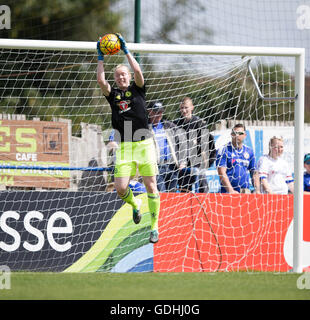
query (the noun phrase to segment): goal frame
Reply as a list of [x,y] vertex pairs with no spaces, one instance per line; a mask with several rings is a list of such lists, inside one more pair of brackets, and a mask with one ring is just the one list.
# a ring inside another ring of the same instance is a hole
[[[128,43],[127,45],[129,50],[136,53],[197,54],[220,55],[257,56],[270,56],[293,57],[295,60],[295,86],[294,119],[295,123],[294,130],[294,192],[293,245],[293,272],[302,273],[303,269],[302,262],[303,220],[303,168],[304,146],[304,115],[305,59],[305,48],[240,46],[189,45],[171,44]],[[87,51],[94,52],[96,49],[96,42],[74,41],[27,40],[19,39],[0,39],[0,48],[15,49],[42,50],[82,51]]]

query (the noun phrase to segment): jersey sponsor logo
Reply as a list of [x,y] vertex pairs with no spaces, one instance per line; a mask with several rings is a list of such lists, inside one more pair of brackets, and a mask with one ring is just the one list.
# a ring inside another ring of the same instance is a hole
[[242,159],[238,158],[234,159],[232,159],[232,163],[235,164],[233,163],[237,163],[246,167],[250,166],[249,165],[249,161],[247,160]]

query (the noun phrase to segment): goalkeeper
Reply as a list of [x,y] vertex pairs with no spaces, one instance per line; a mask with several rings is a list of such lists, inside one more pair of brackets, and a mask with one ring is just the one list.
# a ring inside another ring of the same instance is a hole
[[120,34],[117,34],[121,44],[121,48],[124,53],[133,72],[134,76],[134,80],[131,84],[131,73],[129,68],[125,65],[117,65],[114,72],[114,79],[117,87],[111,87],[105,77],[104,63],[104,56],[99,47],[100,41],[97,42],[98,59],[97,74],[97,81],[112,110],[112,126],[115,131],[115,140],[119,142],[119,147],[116,152],[116,157],[114,177],[115,188],[120,198],[131,205],[133,209],[133,220],[137,225],[141,219],[140,209],[141,203],[141,199],[135,199],[132,191],[129,187],[130,177],[135,176],[137,167],[147,190],[148,203],[151,216],[151,225],[150,242],[155,244],[158,240],[158,222],[160,206],[160,199],[157,187],[156,178],[158,172],[156,154],[155,148],[150,130],[148,124],[148,115],[146,105],[146,92],[143,74],[138,63],[129,51],[123,38]]

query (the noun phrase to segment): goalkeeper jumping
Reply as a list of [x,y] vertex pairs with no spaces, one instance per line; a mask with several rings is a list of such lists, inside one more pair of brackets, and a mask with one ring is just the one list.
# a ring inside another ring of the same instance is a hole
[[121,48],[127,58],[129,64],[134,74],[134,80],[131,84],[131,73],[129,68],[125,65],[117,65],[114,72],[114,78],[117,88],[111,87],[105,78],[104,63],[104,56],[99,47],[100,41],[97,42],[98,59],[97,74],[97,81],[112,110],[112,126],[115,130],[115,140],[120,142],[119,147],[116,152],[116,157],[114,177],[115,188],[120,198],[131,205],[133,209],[133,220],[137,225],[141,219],[140,207],[142,200],[134,197],[133,193],[129,186],[130,177],[135,175],[138,167],[139,172],[143,179],[147,191],[148,203],[151,216],[151,231],[149,241],[155,244],[158,240],[158,222],[160,206],[160,197],[157,189],[156,176],[158,173],[156,154],[155,148],[150,130],[148,124],[148,115],[146,105],[146,92],[143,74],[138,63],[129,51],[123,38],[120,34],[117,34],[121,44]]

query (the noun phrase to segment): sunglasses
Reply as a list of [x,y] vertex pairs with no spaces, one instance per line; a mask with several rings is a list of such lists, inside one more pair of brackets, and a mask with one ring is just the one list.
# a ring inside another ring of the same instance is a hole
[[233,129],[232,134],[235,135],[240,135],[240,136],[245,134],[245,132],[241,131],[234,131]]

